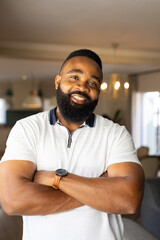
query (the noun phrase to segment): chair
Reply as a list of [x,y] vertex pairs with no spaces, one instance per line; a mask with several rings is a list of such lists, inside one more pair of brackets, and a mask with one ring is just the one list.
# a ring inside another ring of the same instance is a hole
[[137,155],[139,159],[140,161],[142,157],[143,158],[147,156],[148,156],[149,148],[146,146],[141,146],[141,147],[137,149]]
[[147,178],[152,178],[156,177],[159,167],[160,163],[159,158],[156,156],[147,156],[142,158],[141,157],[140,161],[142,165],[144,171],[145,177],[145,178],[149,179]]
[[159,239],[160,239],[160,178],[155,178],[153,179],[146,179],[145,182],[145,186],[144,195],[141,207],[141,223],[143,226],[145,228],[153,234]]

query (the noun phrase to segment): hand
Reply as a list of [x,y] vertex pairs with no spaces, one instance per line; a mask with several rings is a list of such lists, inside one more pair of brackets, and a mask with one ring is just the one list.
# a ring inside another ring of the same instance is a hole
[[53,183],[55,175],[55,171],[46,171],[40,170],[42,171],[37,171],[34,176],[33,182],[44,185],[49,186],[51,186],[52,188],[53,184]]

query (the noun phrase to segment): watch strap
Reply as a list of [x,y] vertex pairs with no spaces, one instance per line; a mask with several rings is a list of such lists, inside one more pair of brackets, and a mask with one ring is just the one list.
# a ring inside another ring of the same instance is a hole
[[56,175],[55,175],[53,183],[53,188],[55,189],[59,189],[59,184],[61,177],[62,176]]

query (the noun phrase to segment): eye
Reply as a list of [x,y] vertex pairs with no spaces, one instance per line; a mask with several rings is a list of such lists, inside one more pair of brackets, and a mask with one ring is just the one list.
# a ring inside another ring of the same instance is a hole
[[77,75],[71,75],[70,78],[76,80],[78,80],[79,79]]
[[94,88],[99,89],[99,84],[98,83],[94,81],[90,81],[89,84],[90,86]]

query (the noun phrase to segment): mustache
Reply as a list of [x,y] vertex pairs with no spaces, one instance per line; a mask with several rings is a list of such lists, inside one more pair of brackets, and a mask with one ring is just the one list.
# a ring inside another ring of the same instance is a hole
[[85,93],[80,91],[74,91],[70,93],[69,94],[70,97],[72,94],[76,94],[80,95],[84,97],[90,102],[93,100]]

